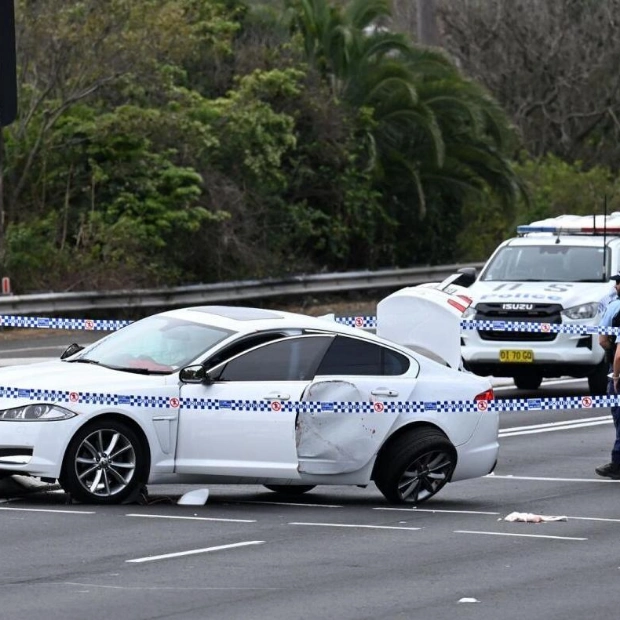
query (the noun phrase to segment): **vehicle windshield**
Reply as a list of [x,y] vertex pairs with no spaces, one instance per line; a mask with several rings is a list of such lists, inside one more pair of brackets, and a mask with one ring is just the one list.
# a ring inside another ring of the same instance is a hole
[[87,363],[100,365],[130,372],[149,374],[168,374],[191,363],[215,345],[228,337],[234,332],[217,327],[183,320],[167,316],[154,316],[133,323],[93,344],[66,360],[73,363]]
[[498,251],[481,275],[480,280],[498,282],[506,281],[531,282],[545,281],[558,282],[605,282],[609,279],[605,271],[603,259],[604,247],[593,247],[558,245],[510,245],[502,248]]

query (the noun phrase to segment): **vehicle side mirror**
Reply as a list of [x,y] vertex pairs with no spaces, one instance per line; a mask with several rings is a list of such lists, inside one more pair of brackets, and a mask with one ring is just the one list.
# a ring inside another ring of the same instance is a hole
[[206,369],[203,365],[194,365],[182,368],[179,374],[179,378],[183,383],[194,384],[211,384],[213,381]]
[[476,280],[477,274],[476,269],[472,267],[465,267],[457,270],[458,277],[451,283],[454,284],[465,287],[469,287]]
[[76,343],[72,343],[66,350],[61,354],[60,359],[63,360],[74,355],[75,354],[84,349],[84,347]]

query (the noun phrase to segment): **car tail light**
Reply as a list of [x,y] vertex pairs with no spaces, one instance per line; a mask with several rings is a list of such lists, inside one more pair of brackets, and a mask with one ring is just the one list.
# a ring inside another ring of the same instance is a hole
[[447,303],[457,309],[462,314],[467,308],[469,304],[466,305],[456,301],[452,299],[447,299]]
[[476,401],[489,401],[494,400],[494,393],[493,388],[491,388],[487,390],[476,395],[474,399]]

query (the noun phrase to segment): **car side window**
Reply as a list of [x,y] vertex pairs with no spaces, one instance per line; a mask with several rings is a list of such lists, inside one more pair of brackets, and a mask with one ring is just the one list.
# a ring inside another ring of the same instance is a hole
[[313,379],[317,367],[324,354],[334,337],[322,335],[318,336],[313,335],[288,338],[261,346],[237,357],[210,372],[212,379],[216,381],[308,381]]
[[317,371],[317,375],[381,375],[396,376],[404,374],[409,368],[409,360],[403,355],[380,345],[353,338],[338,336],[334,340],[322,361]]
[[254,334],[236,341],[217,352],[206,361],[207,367],[214,367],[219,365],[226,360],[234,357],[245,351],[247,351],[265,343],[286,338],[286,334],[279,332],[269,332],[265,333]]

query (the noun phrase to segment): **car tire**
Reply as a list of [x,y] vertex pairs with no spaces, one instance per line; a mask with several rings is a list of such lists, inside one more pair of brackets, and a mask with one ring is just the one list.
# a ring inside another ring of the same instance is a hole
[[72,439],[65,454],[60,480],[61,485],[72,498],[82,503],[93,504],[118,504],[138,496],[148,477],[146,452],[143,444],[134,430],[120,421],[109,419],[101,419],[87,425],[80,429]]
[[538,374],[534,373],[524,374],[514,376],[514,383],[518,389],[531,390],[535,390],[539,388],[542,382],[542,376]]
[[599,364],[593,372],[587,377],[590,394],[594,396],[601,395],[606,395],[609,378],[608,380],[608,373],[609,369],[607,363],[604,361]]
[[395,440],[381,456],[375,471],[375,484],[388,501],[395,504],[415,504],[424,502],[434,495],[450,480],[456,465],[456,451],[452,444],[441,431],[431,428],[423,428],[403,435]]
[[291,496],[296,496],[301,495],[315,488],[316,485],[264,485],[264,487],[271,491],[281,494]]

